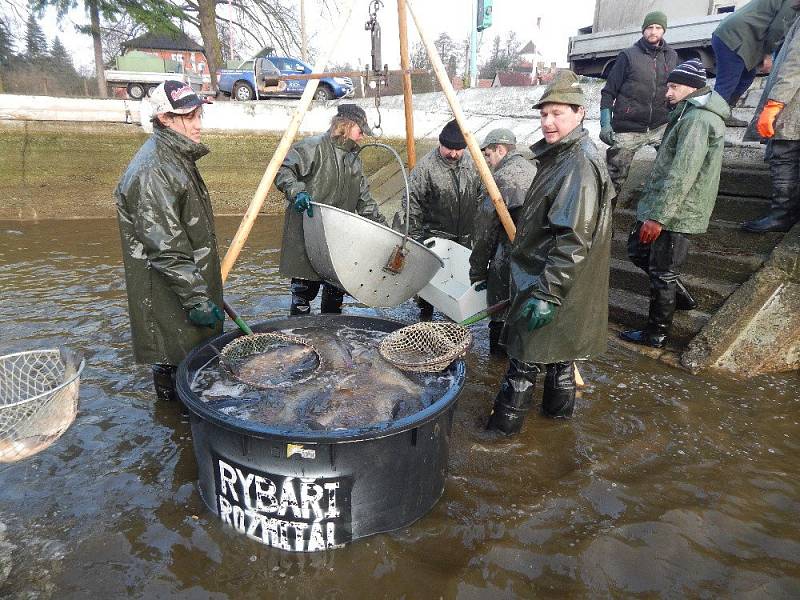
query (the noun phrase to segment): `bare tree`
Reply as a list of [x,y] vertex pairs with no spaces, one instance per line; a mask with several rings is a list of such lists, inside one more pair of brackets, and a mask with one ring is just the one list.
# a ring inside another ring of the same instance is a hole
[[[255,46],[261,47],[270,46],[287,55],[294,56],[301,52],[299,13],[296,0],[206,0],[171,0],[187,17],[188,21],[199,29],[204,45],[213,87],[217,87],[216,72],[221,62],[222,54],[218,27],[222,23],[227,24]],[[231,18],[226,9],[224,16],[217,12],[217,7],[229,5],[234,8],[237,18]],[[330,12],[336,5],[338,0],[322,0],[322,9]]]
[[143,24],[136,22],[129,14],[122,14],[115,19],[105,22],[101,26],[101,34],[103,57],[104,64],[108,64],[121,54],[121,47],[123,43],[141,35],[145,32],[146,28]]

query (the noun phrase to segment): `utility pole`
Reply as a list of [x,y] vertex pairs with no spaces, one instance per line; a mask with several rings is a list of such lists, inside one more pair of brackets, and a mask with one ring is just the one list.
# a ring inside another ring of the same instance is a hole
[[470,66],[469,83],[470,87],[477,87],[478,83],[477,54],[477,0],[471,0],[470,37]]
[[305,6],[305,0],[300,0],[301,40],[301,57],[304,62],[307,62],[308,58],[307,53],[307,36],[306,29]]

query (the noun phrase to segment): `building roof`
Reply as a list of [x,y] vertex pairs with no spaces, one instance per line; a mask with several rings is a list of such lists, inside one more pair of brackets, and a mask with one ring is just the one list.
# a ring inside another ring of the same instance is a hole
[[120,45],[126,49],[152,49],[163,50],[204,52],[205,49],[183,32],[180,31],[176,32],[149,32],[143,35],[125,42]]
[[517,53],[521,55],[528,54],[536,54],[537,50],[536,45],[531,41],[530,41]]
[[534,84],[530,73],[506,72],[497,72],[494,81],[494,87],[502,86],[502,87],[525,86],[530,86]]

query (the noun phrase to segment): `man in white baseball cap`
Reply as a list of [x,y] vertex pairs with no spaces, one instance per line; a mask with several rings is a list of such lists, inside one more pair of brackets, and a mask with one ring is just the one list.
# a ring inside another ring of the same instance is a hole
[[176,400],[175,375],[177,366],[190,350],[208,338],[221,333],[224,319],[221,272],[209,193],[194,163],[210,151],[200,143],[202,105],[206,103],[188,85],[171,80],[158,86],[150,98],[154,106],[153,133],[136,154],[119,182],[115,194],[122,245],[134,355],[137,362],[151,365],[157,398],[168,400]]

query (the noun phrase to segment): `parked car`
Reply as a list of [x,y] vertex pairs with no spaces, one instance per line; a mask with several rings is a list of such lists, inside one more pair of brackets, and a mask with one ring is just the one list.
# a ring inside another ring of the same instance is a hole
[[[312,73],[312,68],[299,59],[277,56],[267,56],[244,61],[235,69],[226,69],[218,72],[218,86],[219,92],[236,100],[243,101],[272,97],[299,97],[303,92],[309,80],[292,79],[286,80],[280,79],[280,75],[308,74]],[[353,96],[354,92],[352,80],[348,77],[328,77],[321,79],[314,98],[318,100],[327,100]]]

